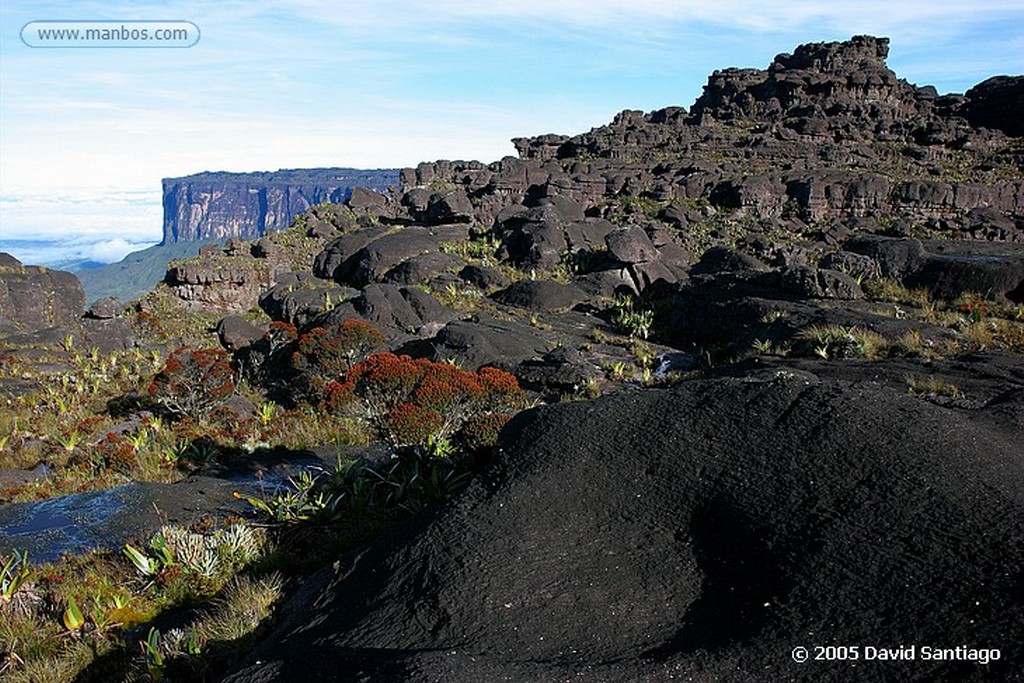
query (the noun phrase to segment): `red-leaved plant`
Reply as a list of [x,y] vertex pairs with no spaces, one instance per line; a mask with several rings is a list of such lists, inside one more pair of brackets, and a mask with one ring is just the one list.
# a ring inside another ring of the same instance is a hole
[[165,364],[149,385],[148,393],[164,407],[178,417],[185,417],[200,420],[225,404],[235,391],[234,372],[229,363],[227,354],[222,349],[181,347],[170,354]]
[[339,379],[355,365],[366,359],[369,354],[383,347],[384,337],[374,328],[362,320],[350,319],[327,327],[314,327],[293,338],[291,358],[291,367],[298,371],[293,380],[294,386],[307,401],[314,403],[322,399],[329,383]]
[[451,365],[382,352],[371,355],[345,373],[343,380],[329,383],[325,389],[325,404],[333,410],[341,410],[356,404],[382,439],[394,448],[413,448],[428,455],[447,455],[456,439],[471,450],[492,445],[509,412],[520,405],[523,395],[514,376],[496,368],[484,368],[476,372],[466,371]]
[[309,368],[326,377],[337,378],[365,359],[373,352],[382,348],[384,344],[383,335],[366,322],[356,319],[348,319],[341,323],[326,327],[314,327],[298,337],[297,350],[293,356],[293,364],[301,368]]

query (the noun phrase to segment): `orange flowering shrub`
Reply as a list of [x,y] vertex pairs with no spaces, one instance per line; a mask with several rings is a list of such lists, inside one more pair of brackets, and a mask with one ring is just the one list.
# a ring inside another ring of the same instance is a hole
[[477,372],[466,371],[451,365],[382,352],[374,354],[352,367],[341,382],[331,382],[325,390],[325,403],[336,411],[356,402],[384,440],[394,447],[413,447],[437,454],[444,452],[452,439],[462,439],[461,430],[472,426],[473,436],[464,440],[475,447],[490,446],[507,417],[503,413],[518,406],[523,396],[514,375],[494,368],[484,368]]
[[161,405],[179,417],[188,417],[199,420],[222,406],[234,394],[235,388],[234,372],[229,363],[227,353],[220,349],[180,347],[171,354],[164,366],[151,382],[148,391]]

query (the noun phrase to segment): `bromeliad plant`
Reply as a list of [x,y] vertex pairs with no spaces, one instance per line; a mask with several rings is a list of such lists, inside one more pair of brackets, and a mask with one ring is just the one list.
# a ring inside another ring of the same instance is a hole
[[27,551],[20,553],[15,549],[9,556],[0,555],[0,613],[3,613],[6,608],[11,605],[19,591],[28,584],[33,575],[28,563],[28,555]]

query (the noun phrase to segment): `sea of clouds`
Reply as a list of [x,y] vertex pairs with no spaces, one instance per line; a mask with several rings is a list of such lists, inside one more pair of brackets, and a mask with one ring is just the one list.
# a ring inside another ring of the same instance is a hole
[[52,267],[65,267],[83,262],[108,263],[119,261],[127,254],[157,244],[162,238],[162,211],[160,191],[144,190],[110,191],[82,188],[51,194],[35,192],[0,194],[0,251],[10,253],[24,263]]

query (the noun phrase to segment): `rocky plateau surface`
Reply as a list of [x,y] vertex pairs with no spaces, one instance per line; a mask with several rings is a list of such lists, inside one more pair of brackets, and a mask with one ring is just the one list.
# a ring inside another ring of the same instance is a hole
[[[302,680],[511,681],[1012,680],[1024,666],[1018,645],[1024,621],[1024,154],[1020,124],[1024,76],[996,76],[957,96],[902,80],[887,67],[888,40],[859,35],[846,42],[804,44],[764,68],[715,71],[694,106],[622,112],[611,123],[576,136],[545,135],[514,140],[520,156],[489,163],[441,160],[402,170],[395,190],[356,189],[344,203],[313,206],[276,234],[206,248],[196,259],[172,263],[161,289],[194,309],[224,313],[217,330],[223,347],[277,400],[289,402],[289,387],[300,373],[250,311],[303,332],[357,318],[380,330],[390,350],[474,369],[488,364],[509,370],[542,406],[517,415],[502,433],[496,454],[465,491],[321,571],[282,609],[272,634],[226,678],[233,683]],[[821,645],[997,648],[1001,658],[987,662],[956,660],[793,662],[793,648]],[[26,311],[18,279],[45,274],[4,265],[0,311]]]

